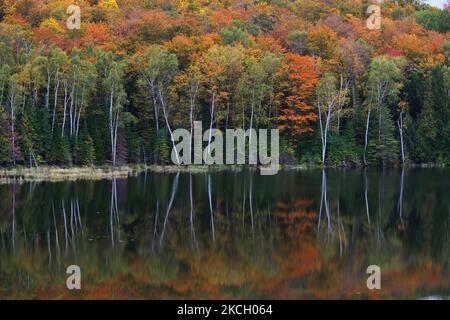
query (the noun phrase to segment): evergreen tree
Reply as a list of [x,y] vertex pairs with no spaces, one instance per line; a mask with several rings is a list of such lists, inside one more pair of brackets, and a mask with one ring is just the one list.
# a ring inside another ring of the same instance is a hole
[[84,166],[88,166],[93,164],[95,161],[95,153],[94,142],[93,140],[86,130],[83,130],[79,138],[79,141],[77,146],[78,152],[78,159],[80,164]]

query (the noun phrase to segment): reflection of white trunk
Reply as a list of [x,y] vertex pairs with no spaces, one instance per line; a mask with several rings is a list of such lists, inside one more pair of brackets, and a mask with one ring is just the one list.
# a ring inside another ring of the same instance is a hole
[[167,208],[163,224],[163,227],[160,238],[160,248],[162,245],[163,240],[165,233],[166,227],[168,220],[169,214],[172,207],[175,196],[178,188],[178,184],[180,172],[179,171],[174,179],[174,181],[172,187],[171,197]]
[[157,233],[158,224],[159,210],[159,198],[157,198],[156,207],[155,217],[154,224],[153,236],[151,248],[152,253],[154,252],[155,242],[156,237]]
[[51,249],[50,232],[50,231],[51,230],[47,229],[46,237],[47,237],[48,256],[48,263],[50,267],[51,264],[52,256]]
[[194,210],[193,199],[193,187],[192,174],[190,174],[190,189],[189,193],[190,203],[190,221],[191,231],[191,235],[194,245],[195,248],[198,249],[198,245],[197,244],[195,231],[193,214]]
[[397,207],[399,215],[401,221],[403,221],[403,201],[404,183],[404,168],[402,168],[401,176],[400,181],[400,190],[398,202]]
[[[113,177],[111,183],[111,188],[110,209],[110,225],[111,241],[113,249],[114,247],[114,224],[116,223],[119,228],[120,226],[119,212],[118,208],[117,191],[117,181],[115,177]],[[120,239],[120,233],[119,235],[119,241]]]
[[249,199],[250,215],[251,219],[252,235],[254,231],[254,226],[253,209],[253,185],[252,176],[250,172],[249,183]]
[[245,180],[244,183],[244,191],[242,203],[242,226],[244,230],[245,222],[245,214],[246,198],[246,193]]
[[65,207],[64,200],[62,200],[62,204],[63,218],[64,222],[65,240],[65,252],[67,255],[68,245],[68,232],[67,225],[66,212]]
[[328,200],[327,197],[327,179],[325,170],[322,170],[322,187],[320,207],[319,211],[318,226],[318,230],[319,232],[321,220],[323,208],[325,208],[326,218],[327,220],[328,230],[331,231],[331,219]]
[[15,191],[16,187],[16,183],[14,181],[13,186],[12,204],[12,243],[13,251],[15,251],[15,205],[16,201],[15,196],[16,192]]
[[52,207],[53,221],[55,233],[55,239],[57,254],[57,258],[59,262],[60,250],[59,241],[58,230],[56,222],[55,210],[53,200],[52,203]]
[[212,236],[214,242],[215,240],[215,233],[214,220],[214,216],[212,202],[212,192],[211,181],[211,177],[212,176],[208,175],[208,194],[210,213],[211,218],[211,222]]
[[366,169],[364,169],[364,176],[365,194],[365,199],[366,213],[369,226],[370,226],[371,223],[370,218],[369,202],[368,199],[368,181]]

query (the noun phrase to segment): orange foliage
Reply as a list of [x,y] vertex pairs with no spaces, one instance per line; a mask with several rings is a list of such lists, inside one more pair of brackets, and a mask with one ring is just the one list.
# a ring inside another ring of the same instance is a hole
[[318,119],[314,108],[312,104],[313,95],[315,88],[319,81],[319,73],[316,68],[316,61],[313,57],[296,55],[289,52],[286,56],[286,61],[283,67],[286,71],[290,89],[285,102],[285,108],[281,110],[281,114],[279,118],[280,123],[279,127],[281,130],[290,132],[294,140],[296,135],[308,133],[313,131],[311,124]]

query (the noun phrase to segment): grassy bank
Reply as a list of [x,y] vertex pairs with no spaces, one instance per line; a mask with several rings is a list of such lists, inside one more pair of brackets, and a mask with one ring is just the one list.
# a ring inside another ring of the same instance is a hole
[[229,170],[241,170],[244,166],[182,166],[168,165],[170,166],[156,165],[147,166],[141,165],[128,165],[130,166],[110,167],[112,166],[90,167],[64,167],[42,166],[38,168],[17,167],[11,168],[0,168],[0,183],[8,183],[14,181],[65,181],[88,180],[97,180],[117,178],[125,178],[138,175],[138,174],[146,171],[162,173],[187,172],[196,173]]
[[[14,181],[65,181],[88,180],[97,180],[117,178],[126,178],[131,176],[135,176],[143,172],[169,173],[184,172],[194,173],[215,172],[227,170],[234,171],[239,171],[245,168],[251,168],[256,170],[256,166],[240,165],[215,165],[211,166],[203,165],[175,166],[177,165],[152,165],[148,166],[142,165],[128,165],[116,167],[107,166],[89,167],[66,167],[44,166],[37,168],[18,167],[0,168],[0,183],[8,183]],[[324,167],[320,165],[302,164],[297,165],[285,165],[280,167],[280,170],[301,170],[320,169]],[[424,164],[420,165],[408,165],[409,168],[425,168],[444,167],[434,164]],[[364,166],[329,166],[326,168],[345,169],[362,169]]]
[[37,168],[27,168],[23,167],[7,168],[0,169],[0,182],[19,181],[64,181],[89,180],[112,179],[113,177],[120,178],[125,178],[139,173],[142,169],[135,167],[128,166],[112,168],[113,167],[69,167],[65,168],[61,167],[44,166]]

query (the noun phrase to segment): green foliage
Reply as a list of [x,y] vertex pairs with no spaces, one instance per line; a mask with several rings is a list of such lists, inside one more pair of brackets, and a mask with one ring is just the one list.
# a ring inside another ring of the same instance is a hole
[[169,141],[166,133],[164,132],[156,136],[153,146],[153,155],[156,162],[159,163],[165,164],[169,163],[170,159],[170,154],[171,150],[169,145]]
[[327,161],[335,165],[348,164],[360,164],[360,156],[362,152],[362,148],[358,144],[356,140],[355,136],[354,126],[352,122],[348,122],[345,126],[344,131],[340,134],[332,133],[329,138],[329,146],[328,150]]
[[95,153],[94,142],[90,135],[84,131],[80,136],[80,140],[77,147],[78,147],[78,151],[79,163],[84,166],[88,166],[93,164],[95,161]]
[[61,165],[67,165],[71,163],[71,153],[69,141],[65,138],[61,138],[61,132],[57,126],[53,137],[51,144],[50,152],[48,161],[50,164]]
[[[373,124],[371,128],[371,132],[368,149],[368,160],[369,164],[377,165],[385,167],[394,165],[397,161],[399,156],[399,143],[395,136],[395,132],[396,128],[392,119],[392,117],[387,107],[382,105],[378,111],[378,121]],[[377,125],[381,122],[381,126]]]
[[0,163],[5,163],[9,161],[9,147],[8,149],[9,143],[8,139],[6,136],[0,135]]
[[427,29],[443,33],[450,32],[450,10],[440,10],[431,8],[425,10],[419,11],[415,13],[415,17],[417,22],[422,25]]
[[287,39],[287,45],[288,47],[291,51],[300,55],[304,55],[308,53],[308,36],[307,32],[295,30],[289,33]]
[[221,37],[224,44],[227,45],[232,45],[239,42],[245,45],[249,45],[249,40],[248,38],[249,34],[245,28],[244,24],[238,20],[234,20],[231,24],[222,29],[219,33],[220,37]]
[[[428,29],[444,33],[449,31],[449,11],[436,9],[416,1],[400,1],[387,4],[392,20],[385,24],[383,33],[367,33],[367,29],[355,27],[366,20],[359,3],[348,1],[305,0],[297,1],[218,2],[207,6],[195,1],[164,3],[149,1],[83,1],[83,32],[70,32],[65,29],[65,4],[59,1],[36,8],[31,5],[37,1],[7,1],[8,5],[1,6],[0,39],[0,161],[27,165],[31,154],[41,164],[106,164],[117,156],[120,162],[170,163],[171,142],[168,131],[180,128],[189,128],[192,121],[212,122],[218,129],[295,127],[299,131],[294,138],[282,130],[281,155],[288,162],[322,163],[316,98],[325,105],[336,100],[338,87],[343,96],[339,104],[332,103],[326,157],[326,164],[359,163],[366,154],[365,139],[367,116],[370,110],[367,158],[372,165],[395,165],[399,159],[399,134],[405,133],[406,157],[415,163],[428,162],[448,163],[450,159],[450,43],[444,35],[422,29],[417,22]],[[283,124],[279,117],[294,101],[295,82],[302,83],[302,89],[295,93],[296,110],[286,118],[291,122]],[[399,99],[406,104],[401,110],[404,127],[400,132],[397,124],[400,114]],[[213,96],[215,104],[213,118],[211,112]],[[294,67],[288,60],[299,61]]]

